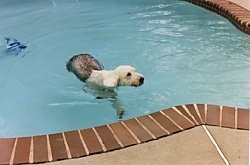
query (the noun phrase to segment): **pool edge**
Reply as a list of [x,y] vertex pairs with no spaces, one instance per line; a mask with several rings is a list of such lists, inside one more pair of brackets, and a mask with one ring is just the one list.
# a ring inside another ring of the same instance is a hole
[[231,0],[183,0],[185,1],[204,8],[220,15],[227,19],[238,29],[243,32],[247,34],[250,34],[250,11],[235,3],[230,1]]
[[10,138],[0,138],[0,151],[6,151],[1,153],[0,158],[0,164],[14,164],[37,163],[41,163],[50,162],[68,159],[84,157],[90,155],[112,151],[158,139],[182,132],[186,130],[194,128],[198,126],[205,125],[235,129],[245,130],[249,130],[249,109],[207,104],[189,104],[185,105],[180,105],[169,108],[143,116],[134,118],[127,120],[105,125],[90,128],[81,130],[75,130],[67,132],[37,136]]

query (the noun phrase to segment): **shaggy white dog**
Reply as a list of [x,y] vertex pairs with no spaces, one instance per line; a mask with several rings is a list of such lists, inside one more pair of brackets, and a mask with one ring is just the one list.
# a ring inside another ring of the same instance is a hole
[[73,72],[81,81],[85,82],[91,86],[101,87],[106,88],[114,88],[120,86],[134,86],[136,87],[142,85],[144,82],[144,76],[141,74],[136,72],[135,68],[132,67],[128,65],[122,65],[113,70],[103,70],[103,68],[101,64],[95,58],[88,54],[79,54],[81,55],[76,55],[71,58],[67,63],[67,67],[68,71]]
[[119,86],[139,86],[143,84],[144,80],[144,79],[143,75],[136,72],[135,68],[132,67],[128,65],[120,65],[122,66],[118,66],[115,70],[103,70],[99,71],[97,70],[93,70],[90,76],[86,81],[87,83],[91,83],[96,85],[109,88],[113,88]]
[[122,107],[121,103],[117,97],[117,92],[113,89],[120,86],[134,86],[136,87],[142,85],[144,82],[144,76],[141,74],[136,72],[135,68],[128,65],[122,65],[113,70],[103,70],[103,66],[95,58],[88,54],[81,54],[73,56],[67,63],[66,66],[68,71],[73,72],[76,76],[78,78],[87,84],[84,85],[88,88],[83,88],[84,91],[93,95],[98,99],[108,99],[112,102],[112,106],[116,109],[118,118],[121,120],[125,113],[125,111]]

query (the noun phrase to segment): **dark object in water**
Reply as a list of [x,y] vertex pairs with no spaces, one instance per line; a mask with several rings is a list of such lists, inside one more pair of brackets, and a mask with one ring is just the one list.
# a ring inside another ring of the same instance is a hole
[[66,67],[69,72],[73,72],[76,76],[79,79],[84,82],[88,79],[91,74],[93,70],[103,70],[103,66],[99,63],[99,61],[89,54],[79,54],[74,56],[67,62]]
[[16,39],[7,38],[7,36],[5,39],[7,43],[5,44],[7,44],[6,47],[8,50],[13,52],[17,54],[18,55],[22,50],[27,48],[27,45],[24,44],[20,42]]

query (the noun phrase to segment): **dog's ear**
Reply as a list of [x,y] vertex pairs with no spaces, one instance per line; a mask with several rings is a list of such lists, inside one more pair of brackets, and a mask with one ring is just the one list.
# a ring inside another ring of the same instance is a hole
[[103,82],[104,86],[107,87],[116,87],[118,83],[118,79],[114,77],[112,77],[105,79]]

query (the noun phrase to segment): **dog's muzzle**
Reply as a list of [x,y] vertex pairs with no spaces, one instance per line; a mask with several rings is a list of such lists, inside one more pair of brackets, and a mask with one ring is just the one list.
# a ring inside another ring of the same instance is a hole
[[142,85],[144,82],[144,77],[140,77],[139,80],[139,85]]

